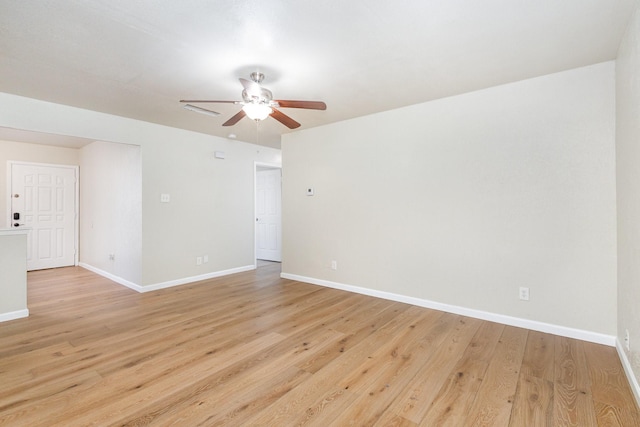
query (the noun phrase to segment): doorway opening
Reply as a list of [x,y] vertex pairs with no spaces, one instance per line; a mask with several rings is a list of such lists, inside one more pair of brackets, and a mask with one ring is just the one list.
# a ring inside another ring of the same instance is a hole
[[256,267],[269,262],[281,263],[282,259],[282,226],[281,203],[281,165],[261,163],[255,162],[255,251]]
[[27,236],[27,271],[78,265],[78,167],[74,166],[8,161],[9,176],[7,208],[9,212],[8,219],[10,228],[25,228],[29,230]]

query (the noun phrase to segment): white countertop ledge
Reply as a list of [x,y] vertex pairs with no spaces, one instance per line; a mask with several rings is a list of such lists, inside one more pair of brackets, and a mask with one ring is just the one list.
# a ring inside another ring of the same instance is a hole
[[17,235],[27,234],[31,229],[32,228],[21,228],[19,229],[0,229],[0,236]]

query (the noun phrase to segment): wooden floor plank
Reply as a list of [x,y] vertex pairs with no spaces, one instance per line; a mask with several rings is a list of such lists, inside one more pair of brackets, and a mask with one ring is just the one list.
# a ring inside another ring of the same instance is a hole
[[520,375],[509,425],[513,427],[524,426],[552,426],[554,413],[553,410],[553,394],[554,390],[553,383],[545,379],[532,376]]
[[314,373],[318,371],[334,360],[339,353],[344,353],[365,339],[369,337],[381,327],[389,322],[398,315],[400,310],[405,310],[408,306],[398,303],[390,303],[386,300],[384,305],[369,301],[363,305],[361,310],[356,307],[350,312],[348,316],[342,316],[340,321],[330,324],[330,328],[346,333],[345,337],[324,352],[315,358],[308,360],[303,364],[297,365],[302,369]]
[[546,380],[551,382],[555,381],[555,336],[541,332],[534,331],[530,331],[528,335],[521,371],[521,376],[528,377],[534,377]]
[[349,390],[349,385],[338,384],[341,379],[354,372],[360,372],[360,368],[363,363],[369,360],[370,355],[396,335],[410,326],[421,310],[416,307],[411,307],[406,310],[402,311],[394,318],[380,328],[366,340],[361,342],[349,350],[339,354],[335,359],[313,375],[306,383],[294,389],[256,417],[249,420],[248,425],[285,425],[292,419],[305,413],[305,424],[315,422],[318,414],[330,419],[338,414],[339,410],[333,408],[341,408],[353,401],[357,396],[353,391]]
[[39,271],[28,274],[29,318],[0,323],[0,426],[59,427],[89,426],[180,426],[365,425],[414,427],[418,425],[494,426],[499,425],[595,425],[638,426],[639,412],[614,348],[568,339],[280,278],[279,263],[268,263],[256,270],[141,294],[78,267]]
[[591,384],[591,392],[595,408],[598,425],[627,426],[640,426],[640,418],[637,405],[624,375],[621,363],[617,357],[615,348],[592,343],[580,343],[584,347]]
[[[343,409],[339,407],[339,414],[329,425],[325,419],[322,424],[335,426],[348,425],[352,420],[356,420],[362,425],[373,425],[384,413],[400,391],[404,389],[422,367],[434,349],[434,343],[442,341],[446,335],[439,326],[438,319],[449,314],[432,311],[428,311],[416,318],[404,331],[400,331],[384,345],[375,350],[357,370],[340,381],[341,385],[360,396]],[[376,402],[370,406],[369,402]]]
[[80,397],[101,383],[103,378],[94,371],[83,371],[73,375],[69,375],[53,383],[42,384],[12,395],[2,400],[0,404],[0,425],[35,426],[52,426],[50,419],[63,408],[69,407]]
[[448,379],[434,400],[428,412],[420,423],[424,425],[455,426],[463,425],[477,395],[478,390],[484,378],[485,372],[493,356],[498,341],[504,329],[504,325],[484,321],[470,342],[461,358],[453,368]]
[[[146,408],[146,418],[150,423],[156,414],[152,411],[156,405],[169,408],[182,401],[165,401],[167,397],[186,390],[210,390],[218,379],[215,375],[225,371],[229,367],[238,365],[249,355],[261,352],[284,338],[278,334],[272,333],[257,338],[249,342],[210,354],[211,350],[206,348],[177,357],[177,353],[164,354],[119,371],[108,376],[99,384],[77,398],[66,407],[58,407],[58,412],[47,417],[48,426],[64,426],[68,416],[79,425],[88,425],[92,423],[99,425],[106,425],[114,419],[126,420],[134,413],[139,412],[141,407]],[[127,399],[114,399],[113,396],[128,395]]]
[[409,383],[405,389],[401,391],[398,397],[392,406],[397,414],[406,419],[420,424],[430,409],[454,367],[463,355],[465,350],[482,323],[480,320],[457,316],[451,326],[448,334],[442,342],[438,344],[428,362]]
[[485,376],[477,393],[480,398],[476,398],[463,425],[478,427],[485,426],[505,426],[509,423],[526,343],[528,331],[523,329],[506,326],[496,346],[495,352],[489,363]]
[[343,334],[332,330],[324,330],[310,337],[303,331],[297,339],[281,340],[258,352],[244,352],[247,356],[239,356],[236,363],[231,364],[228,368],[219,370],[188,386],[171,393],[171,404],[167,405],[164,399],[153,405],[149,405],[127,419],[127,423],[139,426],[141,419],[164,425],[173,423],[177,420],[184,425],[197,425],[201,419],[210,420],[217,418],[208,413],[202,414],[210,406],[215,406],[219,414],[224,413],[228,407],[218,405],[221,400],[234,399],[235,390],[243,392],[243,401],[247,398],[245,391],[259,387],[265,382],[265,378],[273,377],[277,378],[287,371],[292,374],[299,373],[288,368],[312,357],[343,337]]
[[571,426],[580,426],[597,425],[591,390],[591,381],[582,343],[578,341],[563,337],[555,337],[555,367],[554,396],[554,425]]
[[528,337],[524,355],[509,425],[513,427],[534,425],[549,426],[553,425],[553,412],[555,368],[555,340],[553,335],[534,331],[530,331]]

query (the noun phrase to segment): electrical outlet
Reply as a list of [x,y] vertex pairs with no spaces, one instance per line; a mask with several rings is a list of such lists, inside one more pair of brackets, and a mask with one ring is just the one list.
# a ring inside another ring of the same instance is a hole
[[115,259],[115,254],[111,253],[109,255],[109,260],[114,261]]
[[337,265],[337,261],[336,260],[332,260],[331,263],[331,268],[332,270],[336,270],[338,269]]
[[197,257],[196,260],[196,265],[202,265],[202,257]]
[[160,199],[161,203],[169,203],[170,201],[170,194],[162,193]]
[[204,255],[203,257],[203,261],[204,263],[208,263],[209,262],[209,258],[208,255]]
[[519,290],[519,299],[521,300],[528,301],[529,299],[529,288],[527,287],[520,287]]
[[630,351],[630,338],[629,331],[630,330],[626,329],[625,330],[624,344],[627,351]]

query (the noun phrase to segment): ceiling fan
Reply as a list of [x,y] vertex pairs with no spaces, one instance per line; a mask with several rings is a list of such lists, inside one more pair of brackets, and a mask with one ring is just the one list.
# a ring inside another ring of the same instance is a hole
[[[221,126],[230,126],[234,125],[246,116],[255,121],[263,120],[270,116],[291,129],[299,128],[301,125],[293,119],[280,111],[276,108],[296,108],[305,109],[326,110],[326,103],[318,101],[282,100],[274,100],[271,91],[259,85],[264,80],[265,74],[258,72],[254,72],[250,74],[251,81],[243,78],[239,79],[244,88],[242,92],[242,101],[200,100],[180,100],[180,102],[189,104],[194,103],[230,103],[244,106],[241,110],[224,123]],[[203,110],[216,115],[218,114],[209,110]],[[199,106],[194,108],[198,110]]]

